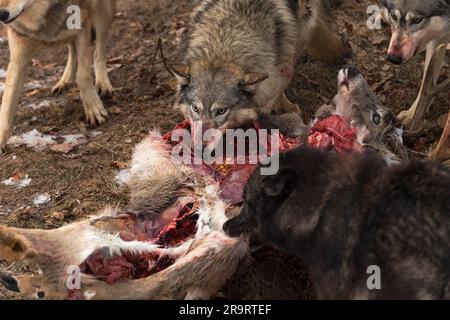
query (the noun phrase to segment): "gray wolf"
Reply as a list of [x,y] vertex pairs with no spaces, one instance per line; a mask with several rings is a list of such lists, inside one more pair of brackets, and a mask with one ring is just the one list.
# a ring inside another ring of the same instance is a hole
[[[245,203],[239,216],[227,222],[224,226],[225,233],[235,237],[250,234],[280,250],[301,258],[305,261],[320,299],[450,299],[450,169],[432,162],[415,162],[389,167],[372,150],[343,159],[334,153],[305,147],[300,147],[282,155],[280,162],[280,170],[276,176],[261,176],[259,170],[255,171],[245,190]],[[381,290],[370,290],[367,284],[370,276],[367,271],[372,265],[380,268]]]
[[[387,60],[395,64],[401,64],[406,63],[422,51],[426,50],[425,73],[426,75],[434,53],[439,46],[450,42],[450,2],[447,0],[383,0],[382,2],[385,19],[391,24],[392,34]],[[426,92],[425,75],[424,77],[418,97],[410,109],[401,113],[398,118],[407,126],[411,125],[415,114],[423,96]],[[433,75],[432,83],[437,84],[445,60],[445,49],[439,53],[439,55],[432,71]]]
[[[175,106],[193,123],[200,122],[204,129],[214,128],[219,129],[238,128],[258,120],[258,115],[262,113],[275,115],[284,114],[299,114],[299,107],[293,104],[285,97],[284,92],[293,76],[297,58],[304,48],[320,59],[330,61],[345,54],[345,49],[342,39],[329,29],[330,21],[323,2],[319,0],[206,0],[201,2],[192,15],[191,30],[187,38],[187,47],[184,61],[179,65],[167,65],[168,69],[178,80],[178,96]],[[298,128],[293,128],[294,133],[304,133],[306,127],[302,122],[301,118],[297,116]]]
[[[27,68],[35,54],[41,50],[50,47],[60,45],[68,45],[69,53],[67,65],[61,80],[57,83],[51,92],[60,92],[75,79],[79,88],[87,121],[92,125],[104,123],[108,114],[101,101],[96,89],[103,95],[112,93],[113,89],[107,74],[106,57],[106,51],[107,35],[115,14],[115,0],[0,0],[0,19],[7,27],[10,51],[10,61],[7,72],[5,88],[0,115],[0,153],[5,147],[10,136],[14,116],[17,109]],[[81,30],[70,30],[66,24],[69,17],[68,6],[77,5],[80,9],[82,26]],[[95,30],[96,40],[95,57],[93,60],[92,43],[92,30]],[[96,88],[91,73],[91,66],[94,65],[96,80]]]

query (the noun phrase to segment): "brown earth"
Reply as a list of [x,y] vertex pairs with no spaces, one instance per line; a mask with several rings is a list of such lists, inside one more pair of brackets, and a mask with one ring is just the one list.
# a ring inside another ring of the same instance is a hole
[[[187,25],[193,1],[185,0],[170,1],[142,0],[135,1],[119,0],[119,12],[113,29],[109,49],[110,64],[113,69],[110,74],[111,80],[116,89],[114,98],[104,101],[111,114],[107,123],[95,129],[103,133],[98,136],[88,138],[87,143],[79,146],[66,155],[46,149],[41,151],[23,147],[11,148],[0,159],[0,182],[14,175],[28,175],[32,180],[30,186],[20,189],[0,184],[0,223],[15,227],[52,229],[83,218],[107,206],[126,206],[126,191],[117,186],[113,179],[117,172],[127,166],[134,145],[146,136],[149,130],[156,127],[164,131],[170,130],[182,117],[171,108],[174,95],[175,83],[163,68],[159,58],[151,69],[158,37],[164,38],[166,55],[170,61],[176,62],[181,53],[179,48],[180,36]],[[389,39],[389,29],[369,30],[366,26],[366,9],[372,2],[364,0],[348,0],[336,13],[336,29],[348,39],[355,55],[346,62],[356,64],[386,104],[396,112],[407,109],[416,98],[422,74],[424,55],[399,68],[386,62],[385,57]],[[85,124],[83,110],[76,87],[58,96],[49,97],[51,87],[62,73],[66,54],[65,48],[48,51],[38,56],[29,72],[29,81],[37,80],[43,83],[42,88],[25,90],[14,128],[14,135],[36,129],[43,133],[62,134],[89,134],[90,130]],[[301,263],[273,256],[258,265],[253,265],[241,272],[224,291],[225,297],[244,298],[313,298],[310,282],[302,272],[284,274]],[[331,65],[319,62],[305,53],[300,59],[297,76],[288,92],[291,99],[298,103],[309,117],[318,106],[332,98],[336,91],[336,76],[341,64]],[[428,119],[433,123],[449,109],[450,94],[447,90],[439,95]],[[0,44],[0,68],[6,69],[9,58],[7,44]],[[34,196],[44,193],[51,194],[51,201],[41,207],[33,206]],[[44,99],[51,102],[49,107],[36,110],[29,109],[29,104],[38,103]],[[0,299],[17,299],[17,296],[0,289]],[[258,285],[251,279],[259,274]],[[0,264],[0,272],[8,266]],[[286,287],[286,283],[291,283],[291,291]],[[12,270],[17,271],[20,266],[15,266]],[[2,29],[0,36],[6,34]],[[269,286],[273,292],[267,292]]]

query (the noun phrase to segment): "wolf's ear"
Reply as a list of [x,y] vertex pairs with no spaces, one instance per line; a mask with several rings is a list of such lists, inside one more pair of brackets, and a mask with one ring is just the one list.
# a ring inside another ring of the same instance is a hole
[[189,85],[191,78],[189,74],[189,69],[187,66],[177,65],[171,66],[173,65],[165,64],[166,69],[174,76],[175,76],[177,80],[180,85],[185,86]]
[[239,83],[238,86],[240,90],[249,93],[253,93],[255,92],[258,85],[270,77],[266,74],[260,73],[247,73]]
[[189,74],[189,68],[186,66],[173,66],[167,63],[163,49],[162,41],[161,37],[158,41],[158,43],[157,50],[155,56],[156,57],[158,50],[159,50],[164,66],[169,73],[177,78],[178,83],[183,86],[189,85],[191,78]]
[[262,186],[262,190],[263,190],[265,194],[271,197],[278,197],[282,196],[285,197],[289,195],[293,190],[294,184],[296,177],[296,172],[292,167],[288,166],[287,167],[281,168],[278,174],[271,176],[267,176],[263,177],[261,182]]

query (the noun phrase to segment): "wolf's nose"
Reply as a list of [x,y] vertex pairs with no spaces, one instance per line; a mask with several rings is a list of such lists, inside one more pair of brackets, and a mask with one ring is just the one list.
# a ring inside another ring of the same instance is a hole
[[397,64],[398,65],[403,63],[403,58],[401,56],[397,55],[388,55],[387,58],[388,61],[394,64]]
[[10,15],[9,11],[5,10],[0,10],[0,20],[1,22],[5,22],[9,20]]

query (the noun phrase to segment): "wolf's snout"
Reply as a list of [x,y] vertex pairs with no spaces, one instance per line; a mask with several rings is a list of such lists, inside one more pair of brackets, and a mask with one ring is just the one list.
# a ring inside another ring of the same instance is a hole
[[4,23],[7,22],[10,16],[10,15],[9,11],[0,9],[0,21]]
[[387,57],[387,61],[391,62],[391,63],[399,65],[403,63],[403,57],[399,55],[393,54],[389,54]]

